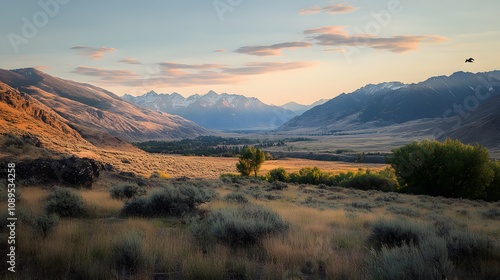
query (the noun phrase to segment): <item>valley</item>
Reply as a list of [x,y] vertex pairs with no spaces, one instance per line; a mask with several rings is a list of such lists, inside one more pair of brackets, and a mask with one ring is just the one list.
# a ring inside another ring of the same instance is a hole
[[[18,173],[17,186],[19,227],[17,252],[21,257],[18,275],[5,274],[5,279],[60,279],[81,278],[88,279],[280,279],[284,276],[300,279],[376,279],[379,274],[384,279],[411,272],[429,279],[437,273],[455,279],[491,279],[500,274],[499,235],[499,202],[488,198],[497,194],[494,189],[500,169],[492,169],[490,188],[475,196],[489,201],[405,193],[394,168],[385,161],[394,150],[424,140],[452,137],[472,144],[479,142],[487,148],[488,157],[500,159],[496,87],[489,99],[461,114],[442,117],[435,111],[400,121],[405,110],[387,112],[388,107],[377,107],[375,99],[382,97],[395,108],[410,106],[415,100],[404,101],[405,93],[392,92],[418,86],[393,83],[367,86],[352,94],[345,94],[310,109],[299,116],[289,116],[272,126],[256,127],[233,120],[240,125],[217,130],[211,130],[183,117],[129,103],[103,89],[53,77],[34,69],[0,72],[0,117],[0,163],[15,162]],[[255,176],[241,176],[237,167],[247,146],[262,148],[265,159]],[[412,263],[422,262],[426,268],[436,259],[440,260],[434,270],[422,269]],[[234,96],[209,93],[209,97],[221,100]],[[0,195],[7,197],[7,185],[0,181]],[[7,209],[7,199],[0,201],[1,209]],[[267,123],[276,117],[261,114]],[[250,116],[261,113],[249,109]],[[496,167],[497,162],[491,161],[488,166]],[[399,262],[401,257],[407,258],[408,262]],[[210,116],[212,108],[203,112]]]

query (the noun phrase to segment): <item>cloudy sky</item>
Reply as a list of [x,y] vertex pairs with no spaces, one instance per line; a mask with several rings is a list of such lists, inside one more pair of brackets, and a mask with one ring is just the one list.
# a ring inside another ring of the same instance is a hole
[[[306,105],[322,98],[332,98],[343,92],[350,92],[366,84],[389,81],[418,82],[435,75],[449,75],[457,71],[479,72],[500,69],[500,17],[500,1],[496,0],[412,0],[353,0],[349,1],[301,0],[152,0],[148,1],[126,0],[45,0],[35,1],[3,0],[0,15],[0,68],[9,69],[35,67],[52,75],[68,79],[95,84],[121,95],[126,93],[137,95],[153,90],[166,93],[177,92],[185,96],[197,93],[202,94],[212,90],[256,97],[267,103],[282,104],[292,100]],[[465,64],[464,60],[470,56],[476,59],[475,64]]]

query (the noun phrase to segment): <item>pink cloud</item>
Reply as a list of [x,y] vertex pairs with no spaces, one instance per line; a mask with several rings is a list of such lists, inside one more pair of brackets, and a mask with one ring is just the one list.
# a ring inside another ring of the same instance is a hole
[[446,41],[447,39],[443,37],[434,35],[401,35],[389,37],[379,37],[369,34],[361,34],[349,35],[342,26],[329,26],[320,28],[305,30],[303,34],[310,35],[309,39],[316,41],[317,45],[328,46],[333,46],[337,47],[342,46],[354,46],[369,47],[375,49],[380,49],[398,53],[416,50],[421,43],[436,43]]
[[141,62],[133,58],[124,58],[126,59],[122,59],[118,61],[118,62],[130,64],[134,64],[139,65],[137,64],[142,64]]
[[92,60],[99,60],[103,58],[106,53],[115,51],[116,49],[115,48],[103,47],[95,48],[97,47],[81,46],[76,46],[71,48],[72,50],[76,50],[80,53],[77,53],[81,55],[91,59]]
[[142,76],[132,71],[126,70],[113,70],[80,66],[71,72],[87,76],[95,77],[104,84],[137,87],[152,86],[173,86],[180,87],[200,85],[235,84],[244,81],[246,76],[267,74],[280,71],[286,71],[314,66],[316,64],[312,62],[258,62],[248,63],[242,66],[236,67],[229,67],[225,65],[217,64],[184,64],[168,62],[157,63],[159,67],[155,73]]
[[258,56],[276,56],[281,55],[281,51],[285,49],[307,48],[312,46],[312,44],[308,42],[286,42],[282,43],[270,45],[246,46],[238,48],[235,52],[240,53]]
[[345,14],[357,10],[357,7],[353,6],[343,3],[339,3],[337,4],[333,4],[323,7],[318,6],[314,6],[300,10],[299,14],[302,15],[308,15],[315,14],[319,13],[323,11],[329,14]]

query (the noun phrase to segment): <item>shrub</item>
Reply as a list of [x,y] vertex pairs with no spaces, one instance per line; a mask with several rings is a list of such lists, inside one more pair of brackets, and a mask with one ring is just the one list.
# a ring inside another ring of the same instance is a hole
[[445,241],[440,238],[434,237],[423,241],[421,245],[417,246],[404,244],[401,246],[392,248],[384,246],[378,251],[372,249],[371,253],[370,264],[373,279],[449,279],[454,269],[453,264],[449,259]]
[[209,216],[206,221],[197,222],[192,227],[193,235],[200,237],[206,237],[213,238],[221,242],[226,243],[232,246],[247,246],[255,244],[265,236],[285,232],[289,227],[288,223],[282,220],[277,213],[271,211],[261,206],[253,205],[246,205],[238,207],[231,207],[225,208],[212,212]]
[[369,202],[354,202],[346,206],[351,207],[353,208],[366,210],[370,211],[371,209],[375,207],[375,205]]
[[363,190],[376,190],[388,192],[391,191],[396,191],[396,186],[395,182],[381,176],[374,174],[370,174],[366,173],[368,174],[363,174],[357,175],[350,179],[345,180],[340,183],[341,187],[358,189]]
[[111,249],[111,256],[117,269],[121,274],[126,275],[133,275],[137,273],[139,269],[147,263],[146,258],[143,247],[143,242],[141,236],[136,232],[129,232],[115,238],[112,242]]
[[418,245],[423,237],[432,235],[432,232],[430,232],[423,227],[419,225],[407,223],[408,222],[394,220],[390,221],[378,220],[373,226],[368,241],[374,248],[379,249],[385,246],[389,248],[405,245]]
[[210,201],[216,194],[213,190],[204,188],[199,188],[187,185],[182,185],[177,187],[169,186],[151,192],[146,199],[136,199],[131,202],[126,204],[122,210],[122,214],[126,216],[146,216],[150,217],[167,216],[180,216],[192,210],[197,206],[202,203]]
[[242,203],[240,204],[248,203],[248,199],[247,198],[244,194],[240,193],[229,193],[231,194],[227,194],[224,198],[225,201],[231,202]]
[[276,181],[272,183],[271,186],[266,189],[267,191],[278,190],[283,190],[288,188],[288,184],[284,182],[278,181]]
[[125,203],[125,204],[121,211],[121,215],[124,216],[146,217],[151,214],[148,208],[148,201],[144,198],[137,198],[133,200]]
[[493,219],[500,219],[500,209],[496,208],[490,208],[490,209],[480,212],[480,213],[483,218],[495,220]]
[[289,178],[288,178],[289,176],[287,172],[284,168],[277,168],[270,171],[267,176],[267,180],[270,182],[280,181],[281,182],[287,182]]
[[50,232],[56,227],[59,221],[59,216],[55,214],[52,214],[48,215],[42,215],[34,218],[33,223],[33,227],[35,231],[42,235],[43,238],[47,237]]
[[395,206],[394,205],[387,207],[386,211],[393,213],[393,214],[409,216],[410,217],[417,217],[421,214],[420,213],[419,211],[412,208],[410,208],[399,206]]
[[489,153],[487,149],[479,145],[472,146],[463,144],[456,140],[447,139],[445,142],[431,141],[426,140],[419,142],[414,142],[397,149],[393,150],[393,155],[387,160],[395,170],[400,184],[403,190],[410,193],[419,194],[426,194],[434,196],[439,196],[474,199],[483,197],[485,190],[493,180],[495,175],[490,163]]
[[402,203],[404,202],[402,198],[397,194],[393,193],[385,195],[383,195],[376,197],[375,200],[377,202],[387,202],[398,203]]
[[48,214],[56,214],[62,217],[81,217],[86,215],[85,203],[83,199],[80,194],[73,190],[68,189],[64,188],[56,187],[52,193],[47,196],[46,200],[46,204],[45,209]]
[[455,231],[451,231],[446,238],[447,242],[447,246],[450,257],[455,263],[459,263],[470,264],[476,262],[480,260],[485,260],[493,256],[498,248],[496,247],[494,243],[491,239],[474,234],[469,232]]
[[146,194],[146,190],[144,188],[140,187],[136,184],[129,183],[119,186],[113,186],[110,190],[110,196],[115,199],[121,200],[126,199],[131,199],[136,197],[145,195]]

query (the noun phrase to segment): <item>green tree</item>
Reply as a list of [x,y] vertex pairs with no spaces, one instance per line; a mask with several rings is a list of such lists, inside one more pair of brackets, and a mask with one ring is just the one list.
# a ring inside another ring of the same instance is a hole
[[253,147],[245,147],[240,156],[239,161],[236,165],[237,169],[241,174],[243,176],[249,176],[253,171],[255,178],[257,175],[257,173],[265,159],[265,154],[261,149]]
[[281,181],[282,182],[287,182],[289,177],[287,171],[283,168],[279,167],[281,168],[277,168],[270,171],[267,176],[269,182]]
[[492,183],[494,176],[494,172],[491,165],[487,149],[479,145],[466,145],[457,140],[448,139],[443,142],[425,140],[420,142],[414,142],[397,149],[393,150],[393,156],[389,157],[388,161],[395,171],[402,190],[410,193],[473,199],[483,197],[486,189]]
[[497,159],[496,161],[492,161],[490,164],[491,167],[494,172],[494,178],[490,185],[486,187],[484,200],[489,201],[499,201],[500,199],[500,163]]

